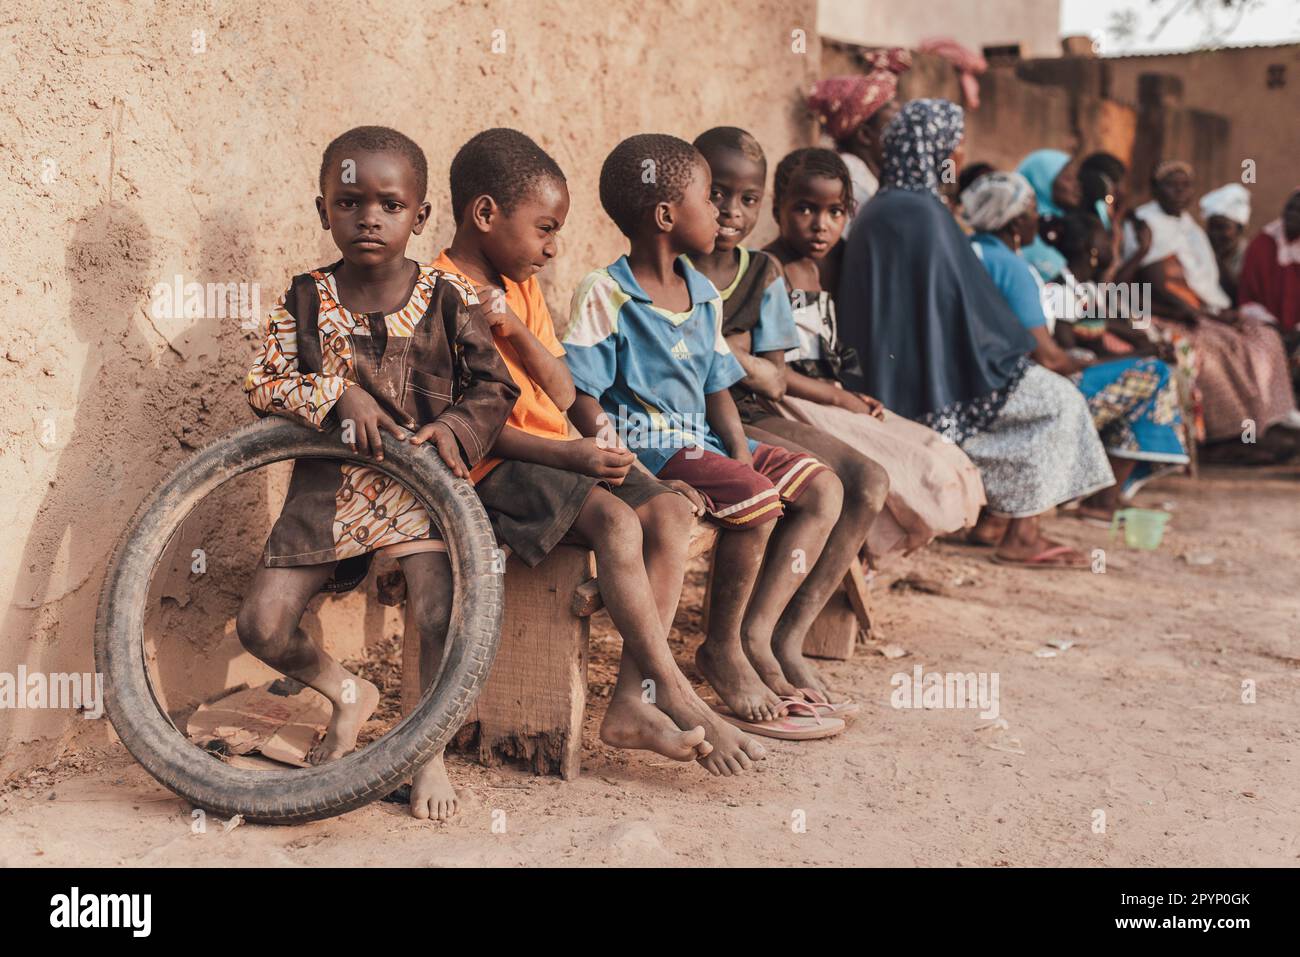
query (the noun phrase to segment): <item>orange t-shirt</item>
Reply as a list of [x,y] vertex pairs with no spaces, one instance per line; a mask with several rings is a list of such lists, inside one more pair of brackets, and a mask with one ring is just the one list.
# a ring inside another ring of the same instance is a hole
[[[567,440],[571,437],[567,418],[550,397],[527,372],[513,345],[494,333],[494,342],[520,392],[506,424],[526,433],[553,440]],[[521,285],[503,276],[506,304],[552,355],[560,357],[566,353],[555,334],[553,322],[536,277],[531,277]],[[434,267],[458,276],[473,284],[469,277],[450,259],[444,249],[435,262]],[[471,470],[471,481],[478,482],[503,460],[488,456]]]

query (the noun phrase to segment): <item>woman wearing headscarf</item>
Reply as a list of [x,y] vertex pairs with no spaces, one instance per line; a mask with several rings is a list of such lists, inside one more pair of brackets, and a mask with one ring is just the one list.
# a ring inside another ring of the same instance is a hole
[[1245,228],[1250,219],[1250,193],[1242,184],[1233,182],[1225,185],[1204,195],[1199,204],[1206,231],[1218,265],[1221,288],[1234,304],[1237,300],[1237,287],[1246,248]]
[[[816,82],[808,97],[808,106],[817,117],[823,130],[834,142],[836,150],[849,170],[856,208],[861,209],[877,190],[883,154],[882,133],[897,113],[897,76],[911,67],[911,54],[903,49],[898,48],[869,54],[865,57],[867,74],[833,76]],[[845,232],[847,237],[850,224],[846,223]]]
[[955,180],[960,167],[963,111],[949,101],[925,99],[908,102],[886,132],[880,191],[859,216],[847,246],[838,302],[843,336],[856,349],[862,371],[858,386],[898,413],[926,424],[960,446],[982,472],[990,513],[1007,523],[1000,535],[984,539],[995,546],[994,560],[1028,567],[1088,568],[1085,555],[1044,537],[1038,516],[1054,506],[1090,495],[1115,482],[1085,400],[1069,381],[1028,360],[1035,341],[1019,324],[940,197],[941,184]]
[[1060,276],[1065,260],[1050,242],[1059,223],[1067,211],[1079,205],[1082,195],[1078,179],[1070,169],[1070,155],[1058,150],[1044,149],[1030,153],[1016,169],[1031,186],[1036,198],[1040,232],[1023,250],[1024,257],[1035,269],[1044,281],[1051,281]]
[[1231,301],[1220,285],[1218,265],[1208,237],[1187,211],[1192,198],[1192,169],[1187,163],[1166,160],[1154,169],[1152,185],[1153,199],[1135,209],[1133,219],[1124,226],[1124,252],[1128,263],[1121,270],[1121,279],[1132,271],[1139,281],[1150,283],[1155,324],[1171,334],[1188,338],[1195,356],[1196,383],[1200,391],[1206,437],[1212,456],[1238,462],[1274,461],[1294,452],[1293,436],[1286,433],[1300,425],[1281,338],[1274,327],[1231,309]]
[[1040,365],[1072,381],[1087,400],[1094,425],[1100,435],[1117,482],[1080,503],[1078,517],[1108,527],[1117,507],[1155,474],[1187,465],[1189,458],[1182,438],[1178,396],[1170,368],[1156,357],[1131,357],[1098,363],[1093,355],[1064,350],[1054,337],[1058,327],[1073,321],[1075,301],[1059,293],[1076,284],[1067,264],[1063,269],[1063,281],[1051,287],[1059,294],[1049,296],[1040,278],[1019,251],[1039,233],[1035,191],[1020,174],[995,172],[980,178],[962,195],[963,212],[973,228],[972,247],[1018,319],[1035,340],[1030,356]]

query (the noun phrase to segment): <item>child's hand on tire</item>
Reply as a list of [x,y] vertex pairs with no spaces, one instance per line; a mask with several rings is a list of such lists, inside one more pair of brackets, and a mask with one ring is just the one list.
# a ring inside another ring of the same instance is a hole
[[455,477],[464,479],[469,477],[469,470],[461,457],[458,443],[450,428],[445,423],[435,422],[421,427],[410,439],[411,444],[419,446],[432,439],[440,457]]
[[383,461],[383,448],[381,433],[386,432],[401,442],[406,440],[407,432],[382,409],[376,401],[365,389],[354,384],[348,386],[334,407],[340,422],[345,425],[350,421],[353,426],[350,447],[359,454],[372,457],[379,461]]

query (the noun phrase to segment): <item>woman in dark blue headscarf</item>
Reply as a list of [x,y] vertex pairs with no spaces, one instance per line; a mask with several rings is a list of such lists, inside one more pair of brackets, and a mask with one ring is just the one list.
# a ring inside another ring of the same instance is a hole
[[856,349],[863,372],[855,385],[897,412],[925,423],[961,446],[981,471],[990,506],[974,537],[996,547],[994,560],[1033,567],[1088,568],[1085,555],[1043,536],[1037,516],[1056,505],[1092,494],[1115,482],[1084,399],[1068,380],[1029,361],[1034,344],[991,280],[939,195],[942,182],[956,182],[963,131],[963,111],[949,101],[922,99],[908,103],[887,129],[880,191],[858,215],[845,251],[837,305],[844,339]]

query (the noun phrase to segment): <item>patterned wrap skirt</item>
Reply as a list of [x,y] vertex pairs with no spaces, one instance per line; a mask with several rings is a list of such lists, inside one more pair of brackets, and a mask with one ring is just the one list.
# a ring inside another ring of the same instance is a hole
[[1021,519],[1039,514],[1055,506],[1084,497],[1116,482],[1086,400],[1070,380],[1031,362],[995,417],[983,430],[959,443],[981,473],[990,513]]
[[1189,461],[1183,435],[1178,393],[1171,368],[1155,357],[1133,357],[1096,364],[1075,375],[1074,380],[1088,402],[1096,429],[1108,454],[1114,458],[1134,460],[1138,463],[1125,483],[1123,495],[1130,498],[1141,485],[1157,475],[1186,465]]

